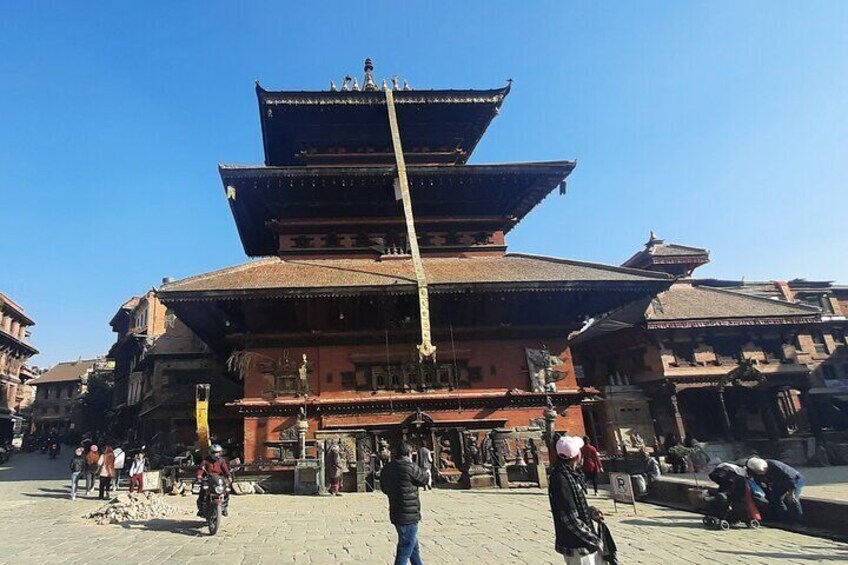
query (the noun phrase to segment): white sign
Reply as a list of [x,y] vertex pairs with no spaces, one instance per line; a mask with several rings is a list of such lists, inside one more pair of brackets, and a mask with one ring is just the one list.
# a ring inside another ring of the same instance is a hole
[[630,474],[620,473],[610,473],[610,480],[612,489],[613,499],[618,502],[629,503],[634,503],[634,496]]
[[146,490],[159,491],[161,490],[161,471],[157,470],[155,471],[148,471],[143,473],[142,480],[142,488]]

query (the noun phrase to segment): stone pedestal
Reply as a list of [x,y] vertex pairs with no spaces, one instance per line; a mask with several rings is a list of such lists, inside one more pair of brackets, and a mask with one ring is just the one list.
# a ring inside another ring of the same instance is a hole
[[546,471],[546,468],[544,464],[537,464],[534,466],[536,478],[536,481],[539,487],[540,488],[544,489],[548,487],[548,479]]
[[509,488],[509,480],[507,470],[505,466],[500,467],[496,467],[495,474],[497,482],[497,486],[501,488]]
[[364,461],[361,460],[356,462],[356,492],[367,492],[368,464]]
[[296,463],[294,475],[294,494],[301,495],[313,495],[319,493],[319,489],[320,477],[319,479],[320,464],[319,459],[298,459]]

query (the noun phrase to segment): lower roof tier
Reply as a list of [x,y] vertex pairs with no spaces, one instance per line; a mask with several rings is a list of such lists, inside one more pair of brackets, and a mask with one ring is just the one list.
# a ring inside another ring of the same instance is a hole
[[[362,259],[285,260],[270,258],[168,283],[161,288],[159,298],[198,335],[217,350],[228,350],[242,335],[291,343],[320,337],[321,344],[383,340],[383,326],[395,323],[396,331],[416,333],[418,312],[417,288],[412,261],[408,258],[379,261]],[[668,288],[672,279],[664,274],[531,255],[511,254],[489,257],[423,259],[430,297],[430,316],[435,337],[443,340],[454,334],[457,340],[480,339],[504,339],[537,334],[545,339],[564,338],[587,317],[600,314]]]
[[[250,256],[266,256],[278,254],[279,244],[275,224],[293,220],[338,221],[340,225],[390,218],[403,219],[402,205],[396,197],[395,182],[397,171],[394,166],[364,167],[262,167],[220,166],[220,174],[245,252]],[[547,195],[563,183],[576,165],[573,161],[459,166],[410,166],[407,170],[415,218],[426,218],[431,225],[441,217],[447,221],[456,217],[486,219],[489,229],[508,232]]]

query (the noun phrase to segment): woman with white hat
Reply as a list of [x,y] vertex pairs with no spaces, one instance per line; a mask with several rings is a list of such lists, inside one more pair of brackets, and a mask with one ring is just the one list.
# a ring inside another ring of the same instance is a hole
[[575,436],[563,436],[556,443],[557,460],[550,477],[549,488],[549,496],[556,534],[556,551],[565,556],[565,563],[573,565],[590,565],[603,562],[599,552],[601,541],[592,528],[591,520],[602,521],[602,513],[595,508],[588,506],[584,495],[585,483],[580,469],[581,449],[584,444],[583,438]]

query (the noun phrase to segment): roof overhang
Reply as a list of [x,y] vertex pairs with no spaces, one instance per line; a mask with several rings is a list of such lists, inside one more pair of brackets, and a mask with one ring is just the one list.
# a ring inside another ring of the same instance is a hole
[[[293,92],[264,90],[257,82],[256,88],[261,122],[266,165],[290,165],[333,164],[352,162],[392,163],[394,159],[387,115],[385,92],[379,91],[311,91]],[[420,162],[464,165],[511,89],[507,86],[499,89],[481,90],[398,90],[393,93],[406,159],[410,164]]]
[[[262,167],[220,166],[220,174],[245,252],[250,256],[268,256],[277,254],[279,242],[270,223],[279,221],[336,218],[341,223],[347,220],[403,218],[402,205],[395,197],[394,182],[397,175],[395,166],[363,167]],[[564,160],[549,162],[454,166],[408,166],[409,185],[416,217],[437,219],[460,216],[467,218],[486,218],[491,228],[508,232],[545,197],[564,181],[574,168],[576,162]]]

